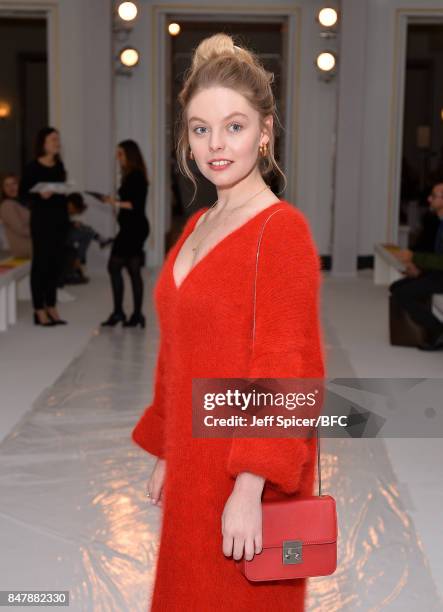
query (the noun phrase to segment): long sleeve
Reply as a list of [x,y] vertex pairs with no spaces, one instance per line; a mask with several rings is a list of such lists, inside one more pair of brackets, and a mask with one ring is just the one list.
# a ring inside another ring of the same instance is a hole
[[[255,296],[255,330],[249,378],[324,378],[324,369],[320,335],[319,315],[320,261],[307,223],[302,213],[295,209],[285,210],[280,209],[267,220],[261,240],[258,264]],[[240,438],[234,437],[226,466],[230,475],[235,478],[240,472],[250,472],[265,477],[271,487],[288,494],[293,494],[298,491],[304,466],[314,457],[315,439],[291,438]]]
[[166,387],[166,374],[165,370],[167,361],[166,354],[166,342],[161,339],[155,373],[154,396],[151,404],[146,408],[133,430],[131,436],[133,441],[145,450],[151,454],[161,458],[165,458],[164,447],[164,431],[165,409]]
[[431,270],[443,271],[443,254],[427,252],[414,252],[413,256],[412,261],[415,265],[421,269],[426,271]]
[[9,199],[3,202],[1,206],[1,216],[5,224],[16,234],[21,237],[30,238],[30,214],[29,210],[17,202]]
[[140,215],[145,215],[145,206],[148,190],[148,184],[146,179],[140,171],[132,171],[123,182],[119,191],[119,196],[122,201],[129,201],[133,205],[133,209],[124,210],[125,212]]

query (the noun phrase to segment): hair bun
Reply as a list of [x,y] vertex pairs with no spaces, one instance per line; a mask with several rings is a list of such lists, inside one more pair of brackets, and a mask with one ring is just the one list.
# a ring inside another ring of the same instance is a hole
[[235,45],[232,37],[224,33],[218,33],[201,41],[194,53],[192,66],[192,70],[196,70],[201,65],[207,61],[222,55],[230,54],[234,55],[237,51],[241,51],[241,49]]

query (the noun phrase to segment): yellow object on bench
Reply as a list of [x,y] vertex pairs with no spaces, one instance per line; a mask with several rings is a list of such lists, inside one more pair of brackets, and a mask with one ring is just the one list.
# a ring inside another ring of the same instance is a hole
[[25,258],[21,258],[9,257],[8,258],[1,260],[0,261],[0,266],[11,267],[11,268],[20,266],[27,263],[31,260]]

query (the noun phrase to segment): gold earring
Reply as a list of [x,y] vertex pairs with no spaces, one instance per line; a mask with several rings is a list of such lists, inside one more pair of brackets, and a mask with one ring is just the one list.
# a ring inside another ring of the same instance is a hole
[[260,145],[259,149],[261,157],[266,157],[267,155],[267,143]]
[[190,151],[189,156],[192,161],[194,158],[194,156],[191,148]]

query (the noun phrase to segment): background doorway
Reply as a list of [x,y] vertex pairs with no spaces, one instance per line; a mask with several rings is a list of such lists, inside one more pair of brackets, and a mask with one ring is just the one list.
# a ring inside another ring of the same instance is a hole
[[[191,62],[193,51],[202,39],[221,31],[228,33],[234,37],[236,44],[243,45],[253,50],[258,54],[266,69],[275,74],[273,89],[277,104],[277,111],[282,125],[286,124],[285,109],[286,90],[283,75],[285,62],[284,58],[285,48],[284,42],[285,22],[281,20],[273,22],[225,22],[222,28],[217,22],[189,21],[180,22],[182,29],[179,36],[170,38],[170,60],[171,70],[167,104],[168,111],[167,115],[170,157],[170,195],[168,203],[169,229],[165,237],[166,252],[177,238],[186,219],[198,209],[213,203],[217,199],[215,187],[199,172],[195,163],[191,162],[198,186],[197,193],[193,203],[189,206],[193,192],[193,184],[179,172],[174,156],[175,122],[179,112],[178,95],[183,81],[183,77]],[[285,148],[285,134],[282,129],[276,139],[276,159],[279,164],[284,166]],[[281,192],[283,187],[281,177],[276,173],[266,179],[275,192]]]
[[427,198],[434,183],[443,180],[443,89],[440,85],[443,81],[443,23],[439,20],[434,23],[409,23],[407,29],[406,61],[405,72],[403,127],[401,166],[401,179],[399,217],[399,242],[403,247],[414,246],[421,235],[422,227],[439,220],[431,218]]
[[1,142],[0,153],[0,175],[11,171],[21,175],[22,168],[34,155],[34,141],[37,130],[48,123],[47,29],[46,19],[37,17],[0,17],[0,52],[2,59],[2,69],[0,73],[0,103],[9,107],[9,114],[0,121]]

